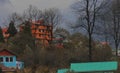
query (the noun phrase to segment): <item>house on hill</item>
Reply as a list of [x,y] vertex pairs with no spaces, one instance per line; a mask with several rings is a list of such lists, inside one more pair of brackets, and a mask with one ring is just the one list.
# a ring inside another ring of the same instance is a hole
[[9,37],[10,36],[9,33],[7,33],[8,28],[2,28],[2,32],[4,37],[4,39],[6,42]]
[[[53,39],[53,26],[50,24],[44,24],[44,20],[42,19],[40,20],[34,21],[30,21],[31,25],[31,32],[33,37],[37,40],[39,40],[43,42],[43,44],[48,45]],[[21,24],[20,27],[20,31],[23,31],[25,24]]]
[[60,34],[55,34],[53,38],[53,44],[55,44],[57,48],[63,48],[63,43],[65,39],[64,36],[63,36]]
[[4,70],[7,71],[5,69],[9,70],[14,69],[22,69],[24,67],[24,63],[19,61],[17,61],[17,56],[15,54],[8,50],[4,49],[0,51],[0,66],[4,72]]

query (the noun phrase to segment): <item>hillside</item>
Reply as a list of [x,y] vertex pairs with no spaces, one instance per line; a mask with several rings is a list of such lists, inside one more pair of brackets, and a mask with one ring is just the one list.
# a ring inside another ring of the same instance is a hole
[[[0,48],[3,48],[8,49],[16,53],[20,60],[24,61],[25,66],[25,70],[29,71],[33,73],[36,71],[40,72],[38,73],[44,73],[42,72],[48,73],[50,70],[50,73],[53,72],[55,73],[58,68],[65,68],[69,67],[70,62],[71,63],[78,62],[87,62],[89,61],[88,54],[88,38],[80,33],[76,33],[68,35],[64,40],[67,40],[62,42],[63,43],[63,47],[61,48],[55,47],[57,46],[53,43],[49,44],[49,46],[44,46],[44,44],[40,42],[42,41],[37,41],[37,43],[35,43],[35,40],[27,33],[29,32],[20,32],[15,35],[15,36],[10,38],[7,43],[2,43],[0,44]],[[102,45],[101,43],[94,41],[92,41],[93,46],[94,46],[92,50],[93,53],[92,58],[93,61],[107,61],[111,60],[112,55],[111,48],[106,44],[107,45]],[[65,34],[60,34],[62,35],[64,35]],[[28,73],[30,72],[25,72]],[[60,31],[58,32],[60,33]],[[57,34],[57,31],[56,32]]]

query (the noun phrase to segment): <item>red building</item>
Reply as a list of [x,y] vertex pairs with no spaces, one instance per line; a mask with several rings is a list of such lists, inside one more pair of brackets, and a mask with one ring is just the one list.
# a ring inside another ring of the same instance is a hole
[[[45,25],[44,22],[43,18],[42,20],[35,21],[31,21],[31,30],[32,36],[36,38],[37,40],[41,40],[44,44],[49,44],[49,41],[50,43],[53,39],[53,26],[50,24]],[[24,27],[24,25],[21,25],[20,27],[20,31],[22,31]]]
[[6,42],[9,36],[9,33],[7,33],[8,28],[2,28],[2,32],[5,40]]

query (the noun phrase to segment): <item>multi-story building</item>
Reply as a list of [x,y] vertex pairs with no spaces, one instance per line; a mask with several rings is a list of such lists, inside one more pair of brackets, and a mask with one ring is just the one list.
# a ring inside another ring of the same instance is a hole
[[53,29],[52,25],[44,25],[44,21],[42,20],[38,20],[40,21],[32,22],[31,29],[31,30],[33,37],[34,37],[39,40],[43,41],[43,43],[47,44],[51,42],[53,38],[53,32],[52,34]]
[[[53,39],[53,35],[52,30],[53,32],[53,26],[50,24],[46,24],[45,26],[44,21],[43,19],[41,20],[35,21],[31,21],[31,31],[32,35],[35,39],[40,40],[45,44],[49,44]],[[24,27],[24,26],[23,24],[20,28],[20,31],[22,31]]]

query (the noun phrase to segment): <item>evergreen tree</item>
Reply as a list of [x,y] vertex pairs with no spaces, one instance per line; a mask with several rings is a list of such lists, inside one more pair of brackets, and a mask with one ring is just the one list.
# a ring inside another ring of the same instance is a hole
[[12,37],[17,33],[17,29],[16,29],[13,21],[10,22],[7,32],[11,35],[9,36]]
[[0,28],[0,42],[4,42],[4,38],[1,26]]
[[30,36],[32,36],[31,30],[31,26],[29,21],[25,21],[25,25],[24,28],[23,33],[28,34]]
[[[15,34],[17,35],[9,40],[9,41],[13,43],[11,44],[15,44],[14,45],[11,49],[18,54],[22,54],[26,48],[26,46],[32,48],[33,50],[34,46],[34,40],[31,33],[31,26],[29,21],[26,21],[22,23],[24,26],[22,31],[17,34]],[[19,42],[19,43],[18,44],[18,42]]]

